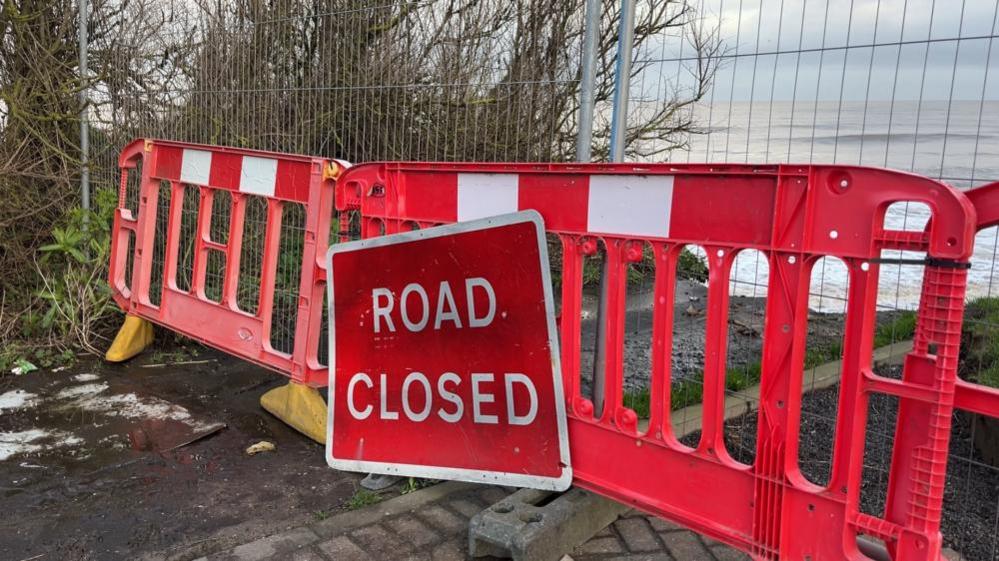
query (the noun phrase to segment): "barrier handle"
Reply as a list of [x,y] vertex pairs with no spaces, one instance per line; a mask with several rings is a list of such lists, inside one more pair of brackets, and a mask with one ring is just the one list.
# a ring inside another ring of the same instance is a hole
[[977,213],[977,229],[980,230],[993,226],[999,225],[999,180],[967,191],[964,193],[974,206]]
[[122,149],[119,155],[119,159],[118,164],[119,168],[135,169],[136,164],[145,152],[151,151],[153,141],[146,139],[139,138],[132,141]]

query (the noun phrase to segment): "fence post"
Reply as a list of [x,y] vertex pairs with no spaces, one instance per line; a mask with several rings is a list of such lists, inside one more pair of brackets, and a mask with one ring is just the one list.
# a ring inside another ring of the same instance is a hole
[[81,197],[81,205],[84,210],[90,210],[89,165],[89,138],[87,80],[88,76],[88,0],[78,0],[78,38],[79,60],[79,73],[81,84],[79,95],[81,105],[80,114],[80,145],[81,177],[80,181]]
[[627,131],[627,117],[634,31],[635,5],[634,0],[622,0],[620,18],[616,69],[611,130],[611,142],[610,151],[611,161],[620,162],[624,160],[624,155]]
[[[625,141],[627,132],[627,111],[632,60],[632,47],[634,31],[634,0],[622,0],[619,24],[619,32],[611,130],[610,155],[611,161],[620,162],[624,160]],[[603,415],[606,368],[606,317],[607,297],[608,253],[604,250],[599,283],[599,296],[596,317],[596,344],[594,360],[593,387],[592,395],[595,415],[599,416]]]
[[594,98],[596,63],[596,50],[600,19],[600,0],[587,0],[586,7],[581,68],[580,101],[579,118],[576,147],[576,161],[581,162],[590,162],[592,158],[591,153],[594,112]]

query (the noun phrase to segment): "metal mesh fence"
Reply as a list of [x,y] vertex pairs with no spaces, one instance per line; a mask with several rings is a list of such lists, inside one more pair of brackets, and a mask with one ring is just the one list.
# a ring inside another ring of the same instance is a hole
[[[115,156],[126,140],[142,136],[294,152],[351,160],[538,161],[573,159],[579,94],[583,1],[529,0],[508,3],[443,0],[384,3],[338,0],[262,5],[245,0],[217,3],[161,2],[164,16],[136,12],[133,33],[94,57],[108,68],[94,92],[95,180],[116,187]],[[919,173],[967,189],[999,178],[999,56],[994,54],[999,3],[995,0],[642,0],[638,4],[626,157],[631,161],[839,163],[888,167]],[[845,263],[829,258],[813,263],[799,464],[805,477],[817,485],[827,484],[833,448],[848,277]],[[985,452],[999,430],[992,421],[960,413],[955,415],[944,524],[946,543],[971,560],[999,559],[999,472]],[[726,448],[737,461],[752,464],[768,269],[766,255],[747,251],[738,256],[730,277]],[[677,278],[672,366],[675,431],[688,446],[698,443],[696,406],[701,400],[706,292],[696,258],[705,250],[690,246],[690,259]],[[967,331],[973,354],[962,363],[962,377],[999,385],[998,312],[994,312],[997,230],[992,228],[978,234],[968,293],[976,314]],[[898,377],[898,357],[909,348],[923,270],[913,265],[880,266],[875,360],[879,375]],[[626,320],[625,406],[647,411],[653,263],[642,262],[630,268]],[[284,352],[292,350],[301,252],[302,209],[284,206],[271,343]],[[878,515],[884,504],[896,407],[888,398],[870,403],[863,510]],[[607,158],[618,2],[604,0],[598,43],[594,156]],[[251,314],[257,311],[267,202],[248,197],[239,277],[238,306]],[[585,263],[582,373],[593,372],[599,253]],[[178,285],[188,286],[199,192],[185,187]],[[894,229],[922,230],[930,213],[925,206],[903,202],[890,208],[885,222]],[[168,208],[169,186],[161,190],[160,209]],[[358,222],[351,221],[348,237],[359,237]],[[224,263],[209,263],[209,273],[224,271]],[[326,363],[326,346],[320,342],[319,360]]]
[[[684,108],[692,125],[683,144],[687,149],[669,153],[673,161],[835,163],[887,167],[923,174],[966,190],[999,178],[999,154],[994,150],[999,134],[999,89],[994,42],[999,4],[993,0],[943,2],[935,0],[799,0],[703,0],[697,4],[706,27],[716,30],[725,45],[711,88],[699,102]],[[799,466],[807,479],[820,486],[828,482],[838,398],[838,360],[842,352],[844,303],[849,281],[845,265],[832,258],[812,265],[811,314],[801,417]],[[963,413],[955,413],[943,528],[946,544],[969,559],[994,560],[999,554],[999,470],[983,456],[995,422]],[[879,272],[878,318],[875,338],[877,374],[890,377],[900,376],[899,354],[905,352],[914,327],[910,311],[918,304],[923,266],[882,265]],[[670,34],[657,47],[635,53],[651,65],[632,80],[634,116],[661,102],[664,92],[696,88],[689,67],[700,62],[689,42]],[[740,390],[739,372],[752,379],[759,358],[737,358],[739,332],[758,315],[737,308],[763,300],[768,272],[747,258],[732,268],[733,322],[729,327],[729,400],[753,409],[758,398],[752,387]],[[874,396],[870,402],[862,500],[864,512],[880,516],[885,505],[897,406],[892,397]],[[995,291],[996,230],[991,228],[978,234],[969,285],[969,306],[990,311]],[[983,340],[967,341],[962,377],[984,382],[992,359],[969,356],[990,354],[999,317],[984,311],[969,330],[980,330]],[[735,459],[749,463],[755,443],[755,415],[736,415],[727,425],[726,443]],[[894,229],[922,230],[930,213],[922,204],[902,203],[890,207],[886,221]],[[887,252],[884,257],[918,258],[922,256]],[[686,383],[699,384],[696,370]]]

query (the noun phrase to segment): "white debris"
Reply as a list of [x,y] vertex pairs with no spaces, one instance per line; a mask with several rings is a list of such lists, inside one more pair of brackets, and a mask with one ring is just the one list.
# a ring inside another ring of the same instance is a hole
[[5,460],[12,456],[41,450],[43,446],[34,442],[48,437],[49,433],[40,429],[29,429],[29,430],[14,432],[0,432],[0,461]]
[[56,399],[64,400],[67,399],[73,399],[78,397],[99,394],[108,388],[107,383],[99,383],[95,384],[85,384],[77,386],[73,386],[62,390],[55,395]]
[[133,393],[110,395],[99,395],[101,392],[91,392],[74,402],[73,405],[87,411],[109,415],[130,418],[167,419],[184,423],[196,430],[207,430],[213,426],[192,419],[190,412],[185,408],[154,397],[141,398]]
[[74,380],[80,382],[91,382],[99,379],[98,375],[90,373],[82,373],[84,374],[79,374],[73,377]]
[[60,447],[76,446],[81,444],[85,441],[81,438],[76,436],[70,435],[63,435],[55,442],[55,446]]
[[13,410],[28,407],[35,406],[37,395],[19,389],[17,390],[9,391],[0,395],[0,412],[9,409]]
[[[50,432],[40,429],[29,429],[24,431],[8,432],[0,432],[0,462],[14,456],[42,451],[47,449],[76,447],[84,443],[83,439],[68,433],[60,431]],[[41,467],[22,462],[22,467]]]

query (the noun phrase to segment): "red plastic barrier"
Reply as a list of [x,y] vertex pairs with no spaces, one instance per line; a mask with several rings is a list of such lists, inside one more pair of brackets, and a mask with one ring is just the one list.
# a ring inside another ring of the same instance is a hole
[[[563,247],[561,344],[573,465],[578,485],[678,522],[764,559],[867,559],[857,546],[859,535],[882,539],[896,560],[939,560],[940,520],[954,400],[971,410],[996,413],[995,392],[967,388],[956,375],[968,260],[972,251],[976,212],[967,198],[940,182],[892,171],[842,166],[579,165],[435,164],[376,163],[354,166],[341,177],[337,190],[337,210],[360,213],[362,237],[531,208],[541,212],[549,232],[557,234]],[[811,266],[823,256],[837,256],[849,269],[849,284],[836,438],[829,485],[821,487],[809,482],[799,470],[798,447]],[[727,452],[723,435],[729,275],[737,253],[748,248],[762,251],[770,261],[755,458],[752,465],[740,463]],[[671,358],[675,270],[682,248],[691,243],[705,248],[709,263],[702,436],[696,448],[685,447],[675,436],[670,417]],[[874,375],[871,368],[879,260],[883,249],[923,250],[928,256],[914,350],[906,356],[902,381]],[[646,429],[622,400],[622,353],[627,265],[642,259],[644,243],[652,246],[656,263],[652,340],[651,415]],[[580,388],[580,321],[583,257],[596,252],[603,240],[607,255],[606,372],[603,413],[598,415]],[[897,397],[900,403],[888,505],[881,518],[862,513],[859,507],[868,401],[874,392]],[[890,231],[883,227],[887,206],[898,201],[918,201],[928,206],[933,216],[926,232]]]
[[[967,382],[959,379],[956,386],[955,407],[974,413],[999,418],[999,390]],[[987,228],[999,225],[999,181],[972,190],[965,193],[975,207],[977,215],[977,230],[981,231]]]
[[[121,185],[119,209],[115,215],[110,268],[110,280],[116,302],[129,313],[164,326],[212,346],[314,386],[326,386],[327,368],[318,360],[326,276],[323,260],[329,239],[336,176],[346,167],[344,162],[311,157],[155,140],[139,139],[127,146],[120,155]],[[273,339],[275,284],[282,247],[293,247],[302,254],[295,279],[297,296],[287,338],[294,347],[276,349]],[[266,224],[262,230],[262,247],[259,255],[243,250],[247,207],[255,197],[266,206]],[[181,244],[185,194],[197,193],[192,241]],[[304,226],[300,232],[282,232],[282,220],[289,204],[304,207]],[[137,213],[128,208],[126,198],[130,176],[141,166]],[[206,291],[206,276],[210,259],[221,270],[217,298]],[[189,277],[181,287],[178,277],[182,252],[192,251]],[[251,278],[240,277],[243,257],[260,257]],[[231,200],[224,213],[212,208],[223,190]],[[228,232],[221,240],[213,238],[213,223],[217,219],[224,222],[215,228]],[[160,209],[159,198],[169,196],[169,208]],[[242,309],[239,300],[251,300],[250,310]]]

